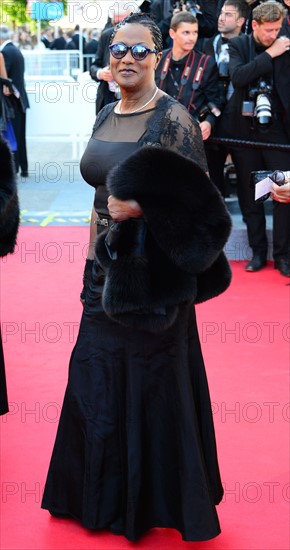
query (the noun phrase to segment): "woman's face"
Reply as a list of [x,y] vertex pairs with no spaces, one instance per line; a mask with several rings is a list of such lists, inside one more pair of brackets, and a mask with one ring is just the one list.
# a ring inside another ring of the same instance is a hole
[[[140,61],[135,60],[131,54],[131,50],[130,49],[122,59],[116,59],[110,54],[110,67],[112,74],[114,80],[119,84],[121,88],[137,90],[148,87],[154,83],[155,77],[155,70],[161,57],[161,53],[155,54],[150,52],[145,59]],[[113,44],[121,42],[128,46],[132,46],[137,44],[141,44],[151,49],[156,49],[149,29],[140,24],[124,24],[117,32],[112,42]]]

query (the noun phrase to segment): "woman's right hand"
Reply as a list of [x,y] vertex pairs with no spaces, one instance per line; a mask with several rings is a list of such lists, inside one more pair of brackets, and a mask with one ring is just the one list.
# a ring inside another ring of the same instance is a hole
[[11,91],[9,89],[5,84],[3,87],[3,93],[6,97],[7,96],[11,95]]
[[118,199],[111,195],[108,198],[108,210],[111,217],[114,221],[124,221],[131,218],[135,218],[142,217],[143,213],[141,208],[139,204],[135,200],[131,200],[123,201]]

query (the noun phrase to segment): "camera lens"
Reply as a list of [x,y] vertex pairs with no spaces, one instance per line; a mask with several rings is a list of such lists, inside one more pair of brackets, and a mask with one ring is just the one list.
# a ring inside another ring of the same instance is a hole
[[271,105],[267,95],[261,93],[257,95],[256,104],[256,116],[258,120],[258,123],[264,126],[266,126],[270,124],[272,119],[271,109]]

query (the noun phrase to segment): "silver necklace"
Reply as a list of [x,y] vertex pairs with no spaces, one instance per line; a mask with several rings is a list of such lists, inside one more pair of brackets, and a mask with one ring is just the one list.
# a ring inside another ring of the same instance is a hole
[[[134,110],[129,113],[125,113],[128,114],[132,114],[137,112],[141,110],[151,103],[150,102],[154,100],[158,92],[158,87],[156,87],[156,88],[153,95],[145,104],[138,108]],[[121,105],[122,101],[121,99],[116,108],[117,115],[118,114],[122,114],[121,111]]]

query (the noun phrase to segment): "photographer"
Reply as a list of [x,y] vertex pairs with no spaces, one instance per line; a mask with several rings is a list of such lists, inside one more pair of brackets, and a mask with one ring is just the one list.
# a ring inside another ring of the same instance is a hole
[[[269,0],[253,9],[252,35],[241,35],[230,40],[229,47],[230,61],[229,66],[230,76],[235,90],[224,110],[220,136],[246,141],[289,145],[290,133],[290,107],[289,100],[290,78],[290,40],[286,37],[278,37],[286,11],[280,2]],[[267,261],[267,243],[265,214],[263,204],[255,202],[253,188],[249,185],[251,172],[262,170],[289,169],[290,152],[257,147],[253,144],[252,148],[235,147],[231,152],[238,176],[238,196],[240,205],[247,227],[249,244],[253,251],[253,257],[246,267],[246,271],[253,272],[263,268]],[[273,201],[273,248],[274,266],[285,276],[290,277],[289,247],[290,243],[290,205]]]
[[[248,12],[247,3],[243,0],[225,0],[218,18],[218,32],[215,36],[204,41],[203,51],[214,58],[218,67],[220,102],[223,110],[227,102],[230,98],[234,90],[229,75],[229,53],[228,51],[230,39],[241,34],[243,26],[246,20]],[[218,188],[224,197],[228,196],[229,191],[227,188],[224,175],[224,167],[229,151],[228,147],[223,144],[213,144],[207,141],[205,145],[210,177]],[[214,133],[214,137],[220,136],[219,129],[223,115],[222,113],[215,125]]]
[[218,72],[215,60],[199,51],[195,48],[198,37],[198,25],[197,18],[187,11],[182,11],[173,16],[170,26],[170,36],[174,42],[172,48],[162,52],[162,57],[157,69],[155,78],[157,86],[186,107],[189,112],[199,123],[203,140],[208,139],[217,118],[220,114],[220,108],[218,86]]

